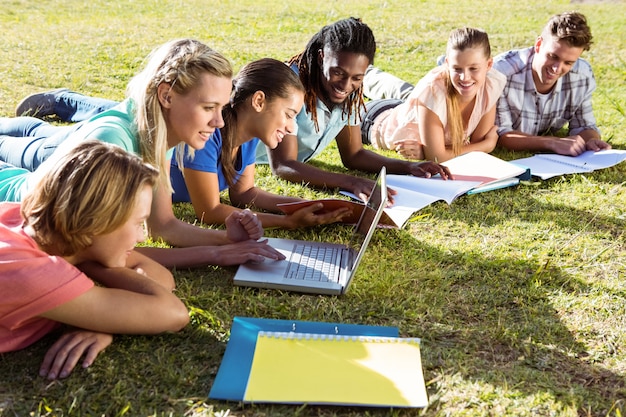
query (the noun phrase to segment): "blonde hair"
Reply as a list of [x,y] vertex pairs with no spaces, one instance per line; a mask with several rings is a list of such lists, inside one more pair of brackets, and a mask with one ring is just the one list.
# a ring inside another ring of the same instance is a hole
[[[446,71],[445,80],[447,95],[447,112],[448,130],[452,144],[452,150],[455,156],[460,154],[466,140],[461,113],[459,109],[458,94],[452,82],[448,71]],[[482,48],[485,56],[488,60],[491,56],[491,52],[489,38],[485,31],[479,29],[464,27],[466,28],[455,29],[450,33],[447,45],[446,53],[449,57],[451,51],[462,51],[473,48]]]
[[137,202],[139,193],[145,185],[154,187],[159,176],[159,171],[144,162],[137,156],[127,152],[117,146],[96,140],[91,139],[81,143],[61,159],[50,171],[46,172],[39,183],[24,199],[21,205],[21,212],[26,224],[35,231],[35,240],[41,248],[48,252],[65,256],[71,256],[91,245],[93,237],[109,233],[121,227],[129,218]]
[[[140,143],[140,148],[144,161],[158,167],[161,175],[161,181],[172,192],[170,181],[165,172],[167,161],[166,155],[168,147],[167,140],[167,129],[161,106],[158,97],[158,88],[163,83],[170,84],[170,89],[179,94],[184,95],[199,85],[201,76],[206,73],[219,77],[232,78],[233,73],[231,64],[226,58],[206,45],[199,41],[191,39],[180,39],[168,42],[152,51],[148,57],[144,69],[131,80],[127,88],[127,96],[133,100],[135,107],[135,121]],[[182,170],[182,152],[177,152],[179,158],[178,163]]]

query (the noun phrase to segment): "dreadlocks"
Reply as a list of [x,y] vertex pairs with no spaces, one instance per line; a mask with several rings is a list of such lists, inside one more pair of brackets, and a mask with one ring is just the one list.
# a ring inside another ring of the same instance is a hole
[[[304,103],[311,115],[317,131],[319,131],[316,102],[324,94],[321,77],[323,72],[319,59],[319,51],[327,48],[337,53],[342,52],[348,52],[366,56],[371,64],[373,64],[376,47],[374,36],[370,28],[358,18],[351,17],[323,27],[308,43],[304,51],[290,59],[288,64],[297,66],[300,79],[305,89]],[[360,108],[364,106],[362,85],[353,92],[343,104],[343,111],[349,118],[354,111],[358,116]]]

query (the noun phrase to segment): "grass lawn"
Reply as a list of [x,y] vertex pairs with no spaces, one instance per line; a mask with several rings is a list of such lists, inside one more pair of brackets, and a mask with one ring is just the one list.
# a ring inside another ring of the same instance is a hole
[[[339,298],[233,287],[231,280],[235,269],[210,267],[175,271],[179,295],[191,311],[191,323],[180,333],[149,337],[119,336],[88,370],[78,369],[66,380],[51,382],[38,377],[38,367],[53,337],[49,337],[24,350],[0,355],[0,416],[452,416],[623,416],[626,412],[626,246],[626,163],[598,172],[523,183],[515,188],[462,197],[449,206],[441,201],[422,210],[401,230],[380,230],[374,235],[368,254],[349,293]],[[113,99],[123,99],[125,85],[151,49],[172,38],[198,37],[226,55],[237,69],[245,62],[266,56],[285,60],[303,49],[308,39],[325,24],[350,16],[359,16],[374,29],[378,44],[377,65],[415,83],[444,51],[449,30],[466,25],[487,29],[494,53],[530,46],[551,14],[573,9],[586,13],[596,40],[591,50],[583,54],[593,65],[598,86],[594,96],[595,114],[604,138],[616,148],[626,149],[626,3],[619,1],[593,2],[484,0],[480,2],[413,0],[308,1],[192,0],[79,1],[75,0],[2,0],[0,11],[0,116],[12,116],[15,105],[25,94],[62,87]],[[243,316],[397,326],[402,336],[422,338],[422,358],[430,405],[422,410],[240,404],[212,401],[206,398],[220,363],[233,316]],[[311,198],[336,196],[336,190],[314,190],[274,178],[266,167],[258,167],[258,183],[269,190]],[[269,235],[342,242],[351,230],[347,225],[332,225],[296,231],[267,230]],[[331,170],[345,172],[334,145],[313,163]],[[195,222],[190,205],[177,205],[178,215]],[[498,150],[494,153],[505,160],[531,155]]]

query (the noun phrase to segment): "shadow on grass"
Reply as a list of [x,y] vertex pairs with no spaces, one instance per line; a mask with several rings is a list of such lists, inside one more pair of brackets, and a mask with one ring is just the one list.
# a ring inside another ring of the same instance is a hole
[[[560,313],[553,306],[552,297],[561,293],[582,297],[593,289],[556,269],[543,269],[543,265],[507,259],[484,259],[478,254],[440,253],[435,264],[446,272],[442,278],[446,283],[444,287],[448,295],[441,294],[441,281],[427,282],[418,279],[416,285],[422,293],[433,291],[431,295],[423,294],[434,302],[445,299],[445,305],[440,305],[441,321],[425,321],[422,333],[425,340],[426,367],[436,374],[459,375],[464,379],[478,380],[493,386],[531,394],[550,393],[559,401],[573,406],[582,413],[589,408],[594,415],[605,415],[615,402],[626,397],[626,386],[623,376],[594,363],[582,336],[577,338],[561,320]],[[457,257],[465,259],[472,258],[471,264],[460,268],[452,260]],[[441,386],[438,395],[445,403],[446,395],[445,390],[452,387]],[[625,294],[615,294],[617,302],[626,300]],[[432,315],[432,311],[424,310],[425,316]]]
[[[0,356],[3,383],[0,389],[0,408],[8,415],[23,415],[46,406],[60,415],[121,415],[126,409],[130,415],[166,415],[181,415],[195,402],[206,402],[218,409],[230,409],[233,415],[373,415],[431,415],[471,409],[490,409],[500,403],[498,396],[524,401],[526,396],[540,399],[544,397],[576,408],[580,414],[604,415],[615,402],[626,397],[626,389],[623,376],[595,363],[585,343],[569,330],[552,302],[560,293],[582,298],[593,288],[561,271],[532,262],[502,258],[489,258],[478,253],[443,250],[414,239],[407,232],[390,230],[377,232],[370,249],[378,257],[366,259],[349,293],[342,297],[315,296],[277,291],[232,287],[233,268],[204,269],[200,271],[177,271],[178,293],[192,310],[192,323],[180,333],[149,337],[118,337],[89,370],[77,370],[71,378],[51,383],[36,376],[38,366],[52,337],[22,351]],[[399,326],[402,336],[422,337],[423,341],[422,356],[431,404],[426,411],[410,410],[397,414],[388,410],[344,407],[299,407],[275,405],[249,405],[208,401],[207,396],[221,360],[231,319],[235,315]],[[538,405],[532,409],[538,414],[550,414],[551,408]],[[625,294],[614,294],[623,301]],[[467,393],[468,387],[478,390]]]

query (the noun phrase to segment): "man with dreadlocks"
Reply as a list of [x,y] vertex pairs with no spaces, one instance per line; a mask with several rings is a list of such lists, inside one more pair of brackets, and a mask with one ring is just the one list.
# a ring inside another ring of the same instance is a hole
[[280,145],[271,151],[263,147],[257,148],[257,163],[269,163],[273,171],[277,176],[293,182],[305,182],[312,186],[344,189],[362,197],[366,197],[374,185],[371,180],[346,174],[330,172],[305,163],[320,153],[335,138],[343,164],[348,168],[368,172],[378,172],[382,166],[387,166],[387,172],[427,177],[438,174],[447,179],[450,173],[440,165],[430,162],[419,163],[385,157],[372,151],[363,148],[360,131],[359,110],[363,105],[362,82],[368,65],[373,63],[376,47],[374,36],[370,28],[358,18],[347,18],[323,27],[308,43],[304,51],[289,60],[289,64],[298,74],[305,88],[305,105],[296,118],[298,131],[285,135]]
[[[345,168],[367,172],[377,172],[385,165],[388,173],[405,174],[426,177],[439,174],[445,179],[450,177],[447,168],[432,162],[418,162],[388,158],[362,147],[359,110],[364,106],[362,84],[367,67],[373,63],[376,47],[374,36],[370,28],[358,18],[350,17],[325,26],[309,41],[304,51],[289,60],[289,64],[298,74],[305,88],[304,106],[296,118],[297,132],[287,132],[277,148],[268,151],[262,143],[257,150],[257,163],[269,163],[275,175],[293,182],[306,183],[312,186],[343,189],[363,198],[367,197],[374,184],[371,179],[323,170],[306,163],[322,152],[335,138]],[[89,97],[64,89],[28,96],[17,106],[16,113],[38,117],[54,114],[62,120],[76,122],[94,115],[118,103],[112,101]],[[396,192],[390,190],[391,196]]]

